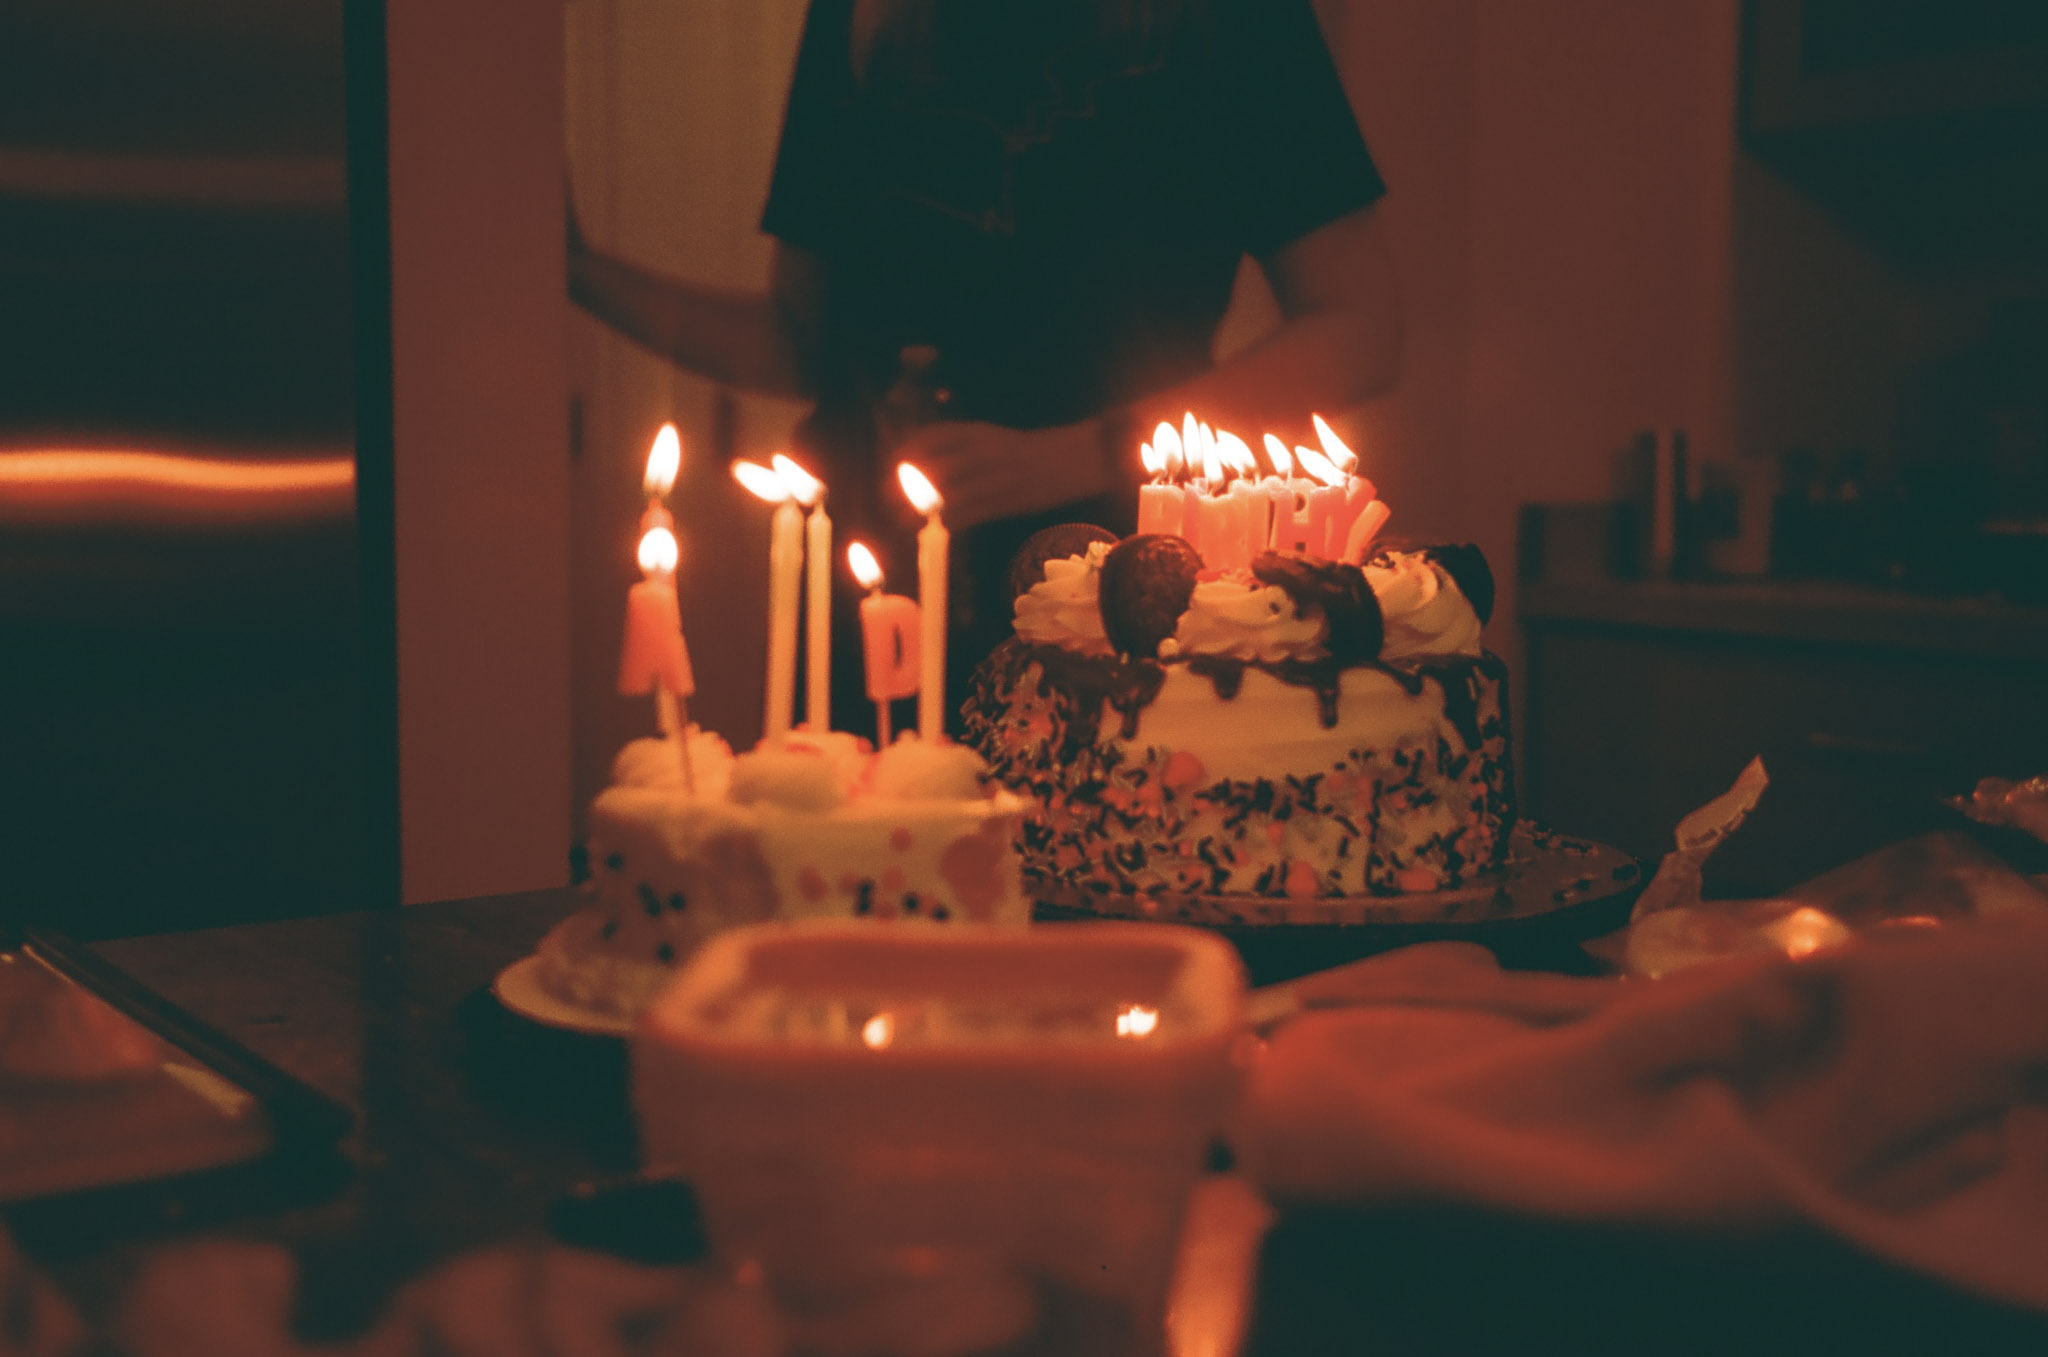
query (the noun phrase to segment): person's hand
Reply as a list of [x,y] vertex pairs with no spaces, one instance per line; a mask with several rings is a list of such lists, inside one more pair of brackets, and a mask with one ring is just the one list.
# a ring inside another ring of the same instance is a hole
[[928,476],[945,500],[944,517],[949,526],[964,527],[1045,510],[1108,491],[1111,487],[1098,433],[1092,420],[1038,430],[1021,430],[973,421],[941,422],[920,428],[898,448],[888,465],[888,478],[893,488],[896,462],[912,461]]

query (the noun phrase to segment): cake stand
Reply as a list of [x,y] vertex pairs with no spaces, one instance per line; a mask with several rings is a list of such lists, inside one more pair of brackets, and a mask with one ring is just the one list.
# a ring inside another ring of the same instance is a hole
[[1422,941],[1463,940],[1487,946],[1508,967],[1585,972],[1595,967],[1579,944],[1622,926],[1643,883],[1641,864],[1614,847],[1537,828],[1525,822],[1514,829],[1502,868],[1480,880],[1451,890],[1397,895],[1360,895],[1299,900],[1240,894],[1187,894],[1127,895],[1060,889],[1026,874],[1026,889],[1038,903],[1035,916],[1043,921],[1112,918],[1197,925],[1220,931],[1237,945],[1254,984],[1269,984],[1367,955]]

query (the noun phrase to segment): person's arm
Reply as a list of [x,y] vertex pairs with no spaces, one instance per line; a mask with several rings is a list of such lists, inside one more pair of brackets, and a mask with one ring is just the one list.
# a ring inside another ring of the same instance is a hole
[[571,203],[568,272],[570,299],[614,330],[690,370],[718,382],[774,395],[808,396],[806,357],[815,328],[820,294],[819,264],[807,252],[777,241],[768,295],[686,282],[593,248],[582,234]]
[[1255,447],[1266,430],[1298,432],[1311,412],[1336,413],[1391,388],[1398,375],[1401,331],[1398,301],[1383,227],[1369,206],[1327,223],[1260,260],[1281,308],[1284,320],[1271,334],[1197,378],[1086,420],[1042,430],[1022,431],[975,423],[942,423],[920,431],[903,453],[926,470],[947,498],[947,521],[967,525],[1046,509],[1128,486],[1141,476],[1135,450],[1159,421],[1177,425],[1188,410],[1215,428],[1231,428]]
[[1313,413],[1349,409],[1392,388],[1400,373],[1401,321],[1398,295],[1383,227],[1376,210],[1367,207],[1331,221],[1259,261],[1278,302],[1284,320],[1271,333],[1208,372],[1168,390],[1139,399],[1109,417],[1145,435],[1160,421],[1177,423],[1188,410],[1216,428],[1230,428],[1256,446],[1265,429],[1293,429]]

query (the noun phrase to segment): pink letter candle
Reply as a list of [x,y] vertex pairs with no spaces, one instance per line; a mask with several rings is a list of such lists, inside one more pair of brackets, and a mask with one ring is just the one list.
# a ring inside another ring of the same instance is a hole
[[920,610],[917,603],[907,597],[882,593],[883,573],[869,548],[856,541],[847,548],[850,568],[868,593],[859,610],[863,636],[867,693],[876,706],[878,748],[886,748],[891,741],[891,702],[918,693],[920,681]]
[[1167,460],[1165,453],[1150,442],[1141,446],[1141,458],[1145,468],[1152,478],[1151,483],[1140,487],[1137,526],[1138,534],[1178,534],[1182,528],[1185,499],[1180,489],[1165,483]]
[[658,526],[645,532],[638,547],[638,561],[645,577],[629,589],[618,686],[621,695],[638,696],[653,692],[657,698],[657,715],[661,734],[676,745],[686,786],[694,792],[694,779],[688,752],[687,726],[678,704],[694,693],[694,677],[681,627],[674,572],[679,561],[679,544],[670,529]]
[[1338,523],[1344,507],[1346,477],[1322,454],[1314,449],[1297,446],[1294,451],[1297,462],[1318,484],[1308,491],[1307,553],[1334,560],[1340,558],[1346,524]]
[[1390,517],[1391,509],[1382,501],[1373,499],[1350,525],[1343,548],[1342,559],[1353,564],[1364,564],[1372,542]]

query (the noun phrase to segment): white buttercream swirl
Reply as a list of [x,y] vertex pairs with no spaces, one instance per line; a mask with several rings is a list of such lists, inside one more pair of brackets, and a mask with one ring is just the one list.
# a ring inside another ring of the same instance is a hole
[[897,800],[967,800],[982,796],[986,767],[979,755],[968,746],[948,742],[928,743],[908,733],[877,755],[873,763],[870,782],[871,794],[878,798]]
[[779,746],[762,745],[733,759],[729,787],[732,801],[742,804],[766,803],[793,810],[826,811],[846,803],[865,770],[868,758],[856,737],[842,732],[821,733],[793,732]]
[[1164,655],[1212,655],[1272,663],[1290,659],[1307,660],[1323,656],[1327,623],[1319,612],[1301,613],[1285,590],[1240,575],[1197,582],[1190,602]]
[[1092,543],[1084,554],[1046,562],[1044,579],[1015,601],[1015,631],[1022,639],[1035,644],[1057,645],[1085,654],[1108,655],[1112,653],[1102,621],[1099,599],[1101,565],[1110,543]]
[[[610,781],[617,786],[657,788],[681,788],[684,784],[683,766],[675,743],[665,739],[643,738],[630,741],[615,757]],[[726,794],[734,757],[725,739],[692,724],[689,743],[696,795],[705,800],[721,800]]]
[[1393,553],[1363,568],[1368,582],[1379,602],[1385,627],[1380,659],[1389,663],[1435,657],[1456,656],[1478,657],[1481,653],[1481,624],[1472,606],[1446,571],[1420,553]]
[[[1242,570],[1198,583],[1174,633],[1160,648],[1161,659],[1210,654],[1266,663],[1318,659],[1326,655],[1327,622],[1315,609],[1300,613],[1283,588],[1262,584]],[[1394,552],[1362,568],[1379,604],[1385,628],[1380,658],[1391,664],[1451,656],[1476,657],[1482,653],[1481,624],[1474,610],[1447,571],[1420,552]],[[1047,562],[1044,580],[1016,601],[1016,633],[1027,641],[1094,655],[1112,654],[1102,623],[1099,601],[1101,563],[1110,545],[1097,542],[1083,555]]]

